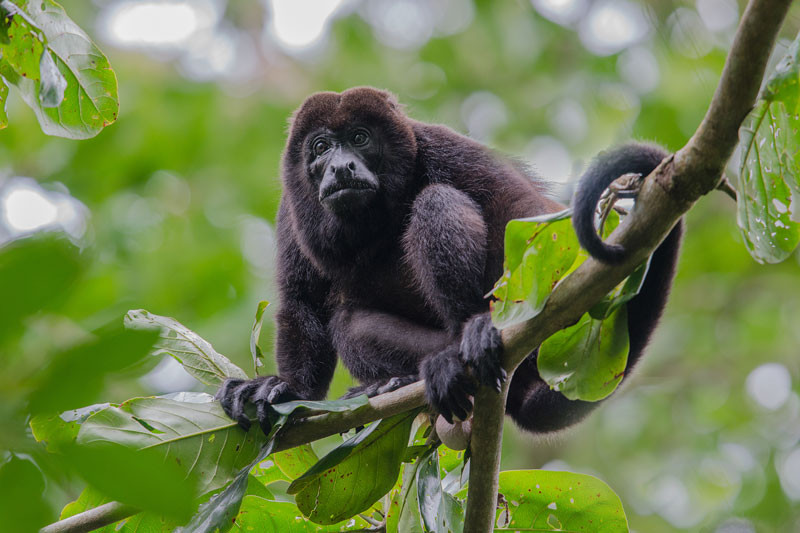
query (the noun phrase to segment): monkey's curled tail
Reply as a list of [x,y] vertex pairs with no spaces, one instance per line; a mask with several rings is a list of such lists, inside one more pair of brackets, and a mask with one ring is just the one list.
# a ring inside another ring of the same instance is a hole
[[596,232],[594,223],[596,207],[605,189],[615,180],[625,174],[634,173],[646,176],[652,172],[669,153],[655,145],[650,144],[630,143],[600,154],[594,159],[580,180],[573,201],[573,224],[580,244],[591,256],[603,262],[612,264],[621,262],[627,253],[621,245],[613,245],[605,243]]

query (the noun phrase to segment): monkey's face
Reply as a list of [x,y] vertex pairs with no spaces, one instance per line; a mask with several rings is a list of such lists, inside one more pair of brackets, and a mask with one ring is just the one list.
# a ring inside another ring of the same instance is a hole
[[380,191],[380,182],[371,168],[377,168],[381,155],[379,139],[365,126],[353,125],[336,131],[325,128],[311,133],[307,138],[307,147],[308,175],[317,188],[319,200],[323,207],[339,216],[347,216],[370,206]]

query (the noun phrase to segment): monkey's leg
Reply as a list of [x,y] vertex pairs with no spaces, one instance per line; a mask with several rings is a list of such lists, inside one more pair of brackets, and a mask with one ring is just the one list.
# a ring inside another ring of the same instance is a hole
[[338,354],[352,375],[362,382],[362,386],[351,389],[347,396],[363,393],[370,395],[381,394],[418,380],[418,362],[429,354],[439,352],[452,341],[444,330],[430,328],[394,315],[367,309],[350,309],[342,307],[336,311],[330,324],[331,337]]
[[[507,402],[507,412],[520,427],[535,433],[543,433],[555,431],[568,427],[580,421],[600,403],[569,400],[559,392],[553,390],[540,378],[536,366],[536,353],[533,353],[519,366],[512,379]],[[625,373],[626,377],[640,358],[659,319],[665,306],[674,275],[682,232],[682,222],[679,222],[654,253],[646,278],[638,295],[628,303],[628,324],[630,347]]]

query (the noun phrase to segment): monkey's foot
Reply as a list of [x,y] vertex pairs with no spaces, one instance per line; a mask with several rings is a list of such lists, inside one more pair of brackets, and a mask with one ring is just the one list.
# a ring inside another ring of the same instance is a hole
[[452,425],[454,418],[466,420],[473,407],[471,398],[477,390],[476,384],[467,372],[463,362],[459,356],[457,346],[452,346],[439,353],[424,360],[421,366],[421,376],[426,382],[426,397],[429,404]]
[[250,380],[234,379],[227,379],[214,397],[219,400],[226,414],[240,425],[245,431],[249,430],[251,423],[245,412],[245,406],[248,402],[256,405],[256,413],[260,426],[265,434],[269,433],[271,424],[268,417],[269,405],[297,399],[298,395],[291,390],[287,382],[276,376],[262,376]]
[[405,376],[393,377],[389,379],[350,388],[346,394],[342,396],[342,399],[352,398],[361,394],[365,394],[369,397],[373,397],[385,393],[390,392],[417,381],[420,379],[418,375],[407,375]]
[[460,356],[462,360],[470,369],[475,377],[481,385],[495,388],[499,393],[503,382],[507,379],[507,373],[501,366],[502,354],[502,340],[499,332],[493,325],[489,314],[485,313],[471,318],[464,326],[460,348]]

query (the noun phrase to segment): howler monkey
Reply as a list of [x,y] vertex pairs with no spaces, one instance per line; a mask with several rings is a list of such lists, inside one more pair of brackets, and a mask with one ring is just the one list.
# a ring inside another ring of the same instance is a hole
[[[250,424],[243,407],[253,402],[263,429],[268,430],[267,405],[296,398],[321,399],[326,395],[338,357],[362,385],[351,391],[373,395],[425,378],[428,403],[447,420],[468,417],[477,382],[499,388],[506,375],[500,364],[501,340],[489,317],[486,295],[502,272],[504,229],[508,220],[560,211],[564,207],[548,197],[544,184],[484,146],[441,125],[431,125],[410,119],[390,93],[370,88],[353,88],[341,93],[325,92],[311,95],[294,114],[282,164],[283,193],[277,219],[279,308],[277,314],[277,376],[225,381],[217,396],[226,412],[246,429]],[[649,174],[667,154],[651,145],[630,144],[599,156],[585,173],[575,200],[573,217],[581,244],[594,256],[607,262],[621,259],[625,251],[602,242],[594,231],[593,216],[601,192],[616,178],[627,173]],[[532,432],[548,432],[566,427],[582,419],[596,404],[569,400],[549,387],[537,374],[535,350],[514,373],[508,395],[507,412],[519,426]],[[630,348],[626,372],[636,364],[662,312],[671,284],[680,243],[680,223],[656,250],[640,293],[627,304]]]

